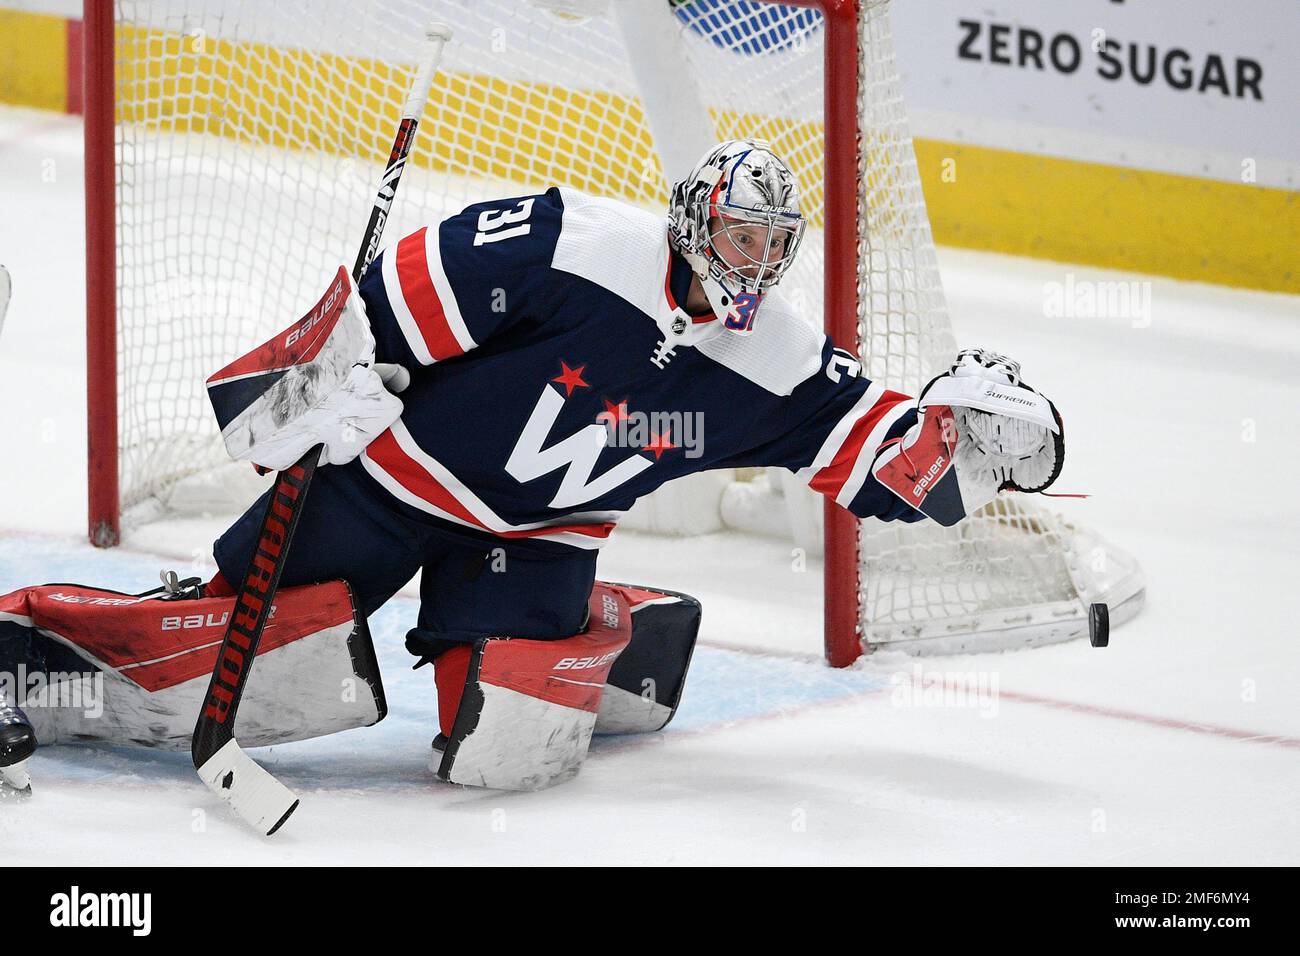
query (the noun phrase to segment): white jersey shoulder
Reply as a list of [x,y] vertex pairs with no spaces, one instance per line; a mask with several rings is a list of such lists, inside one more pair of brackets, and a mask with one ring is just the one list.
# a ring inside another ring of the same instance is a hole
[[668,308],[662,293],[669,257],[665,218],[628,204],[563,187],[560,191],[564,205],[563,217],[551,264],[554,269],[582,277],[610,291],[656,319],[660,310]]
[[715,325],[694,328],[684,338],[670,334],[677,317],[690,318],[669,303],[663,289],[670,259],[665,218],[625,203],[561,187],[565,210],[552,261],[552,268],[582,277],[616,294],[654,320],[677,347],[694,347],[702,354],[774,394],[785,396],[820,370],[825,335],[776,290],[764,297],[752,334],[734,335]]
[[776,395],[787,396],[800,384],[820,371],[825,336],[776,289],[765,295],[757,313],[752,332],[747,335],[725,333],[700,343],[697,347],[700,352]]

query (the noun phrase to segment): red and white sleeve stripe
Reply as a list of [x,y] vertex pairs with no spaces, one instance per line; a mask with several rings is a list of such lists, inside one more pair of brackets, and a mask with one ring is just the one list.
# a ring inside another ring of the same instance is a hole
[[429,364],[467,352],[476,345],[464,321],[442,264],[437,228],[425,227],[405,237],[383,257],[382,272],[384,285],[390,306],[406,341],[421,364]]
[[840,505],[847,508],[861,489],[870,469],[871,463],[890,428],[913,407],[910,397],[873,383],[849,412],[835,424],[812,462],[796,474],[814,490],[833,498]]

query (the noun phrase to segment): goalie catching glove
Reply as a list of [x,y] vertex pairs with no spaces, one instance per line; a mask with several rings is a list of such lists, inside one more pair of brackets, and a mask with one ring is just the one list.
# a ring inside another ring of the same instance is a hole
[[229,454],[237,460],[249,461],[265,469],[282,470],[293,464],[312,446],[324,444],[321,463],[340,465],[354,460],[368,444],[396,421],[404,408],[394,393],[409,379],[401,369],[374,364],[375,342],[358,289],[345,268],[340,267],[325,295],[307,315],[270,340],[210,377],[206,386]]
[[1060,415],[1050,400],[1020,380],[1020,363],[983,349],[961,351],[951,369],[928,383],[918,401],[920,419],[905,435],[881,447],[871,469],[876,478],[904,501],[940,524],[950,527],[992,501],[1000,491],[1041,492],[1057,479],[1064,461],[1064,434]]

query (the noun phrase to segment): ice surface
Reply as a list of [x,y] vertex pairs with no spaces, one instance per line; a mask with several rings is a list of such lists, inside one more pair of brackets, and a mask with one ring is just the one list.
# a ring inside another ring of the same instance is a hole
[[[304,797],[292,821],[270,841],[245,830],[210,797],[184,756],[108,748],[45,747],[31,761],[36,798],[0,803],[0,851],[9,865],[65,863],[437,863],[616,862],[1300,864],[1294,793],[1300,792],[1300,665],[1296,583],[1300,578],[1300,503],[1292,493],[1300,460],[1300,305],[1296,299],[1151,279],[1149,318],[1047,318],[1048,283],[1142,278],[943,249],[939,256],[960,343],[1001,350],[1022,361],[1027,379],[1054,399],[1066,420],[1069,459],[1058,489],[1093,495],[1057,504],[1139,557],[1148,578],[1147,609],[1102,651],[1080,641],[1032,651],[921,661],[882,655],[839,673],[820,664],[820,566],[773,539],[721,534],[683,540],[621,533],[601,557],[601,577],[689,591],[704,600],[702,640],[678,719],[662,735],[598,739],[579,778],[539,795],[480,792],[438,784],[425,767],[436,707],[430,670],[412,671],[401,640],[416,611],[410,597],[397,597],[372,620],[392,714],[378,727],[252,753]],[[14,300],[0,343],[0,590],[65,579],[136,591],[155,585],[159,566],[206,574],[222,517],[145,526],[112,553],[86,546],[81,126],[74,117],[0,109],[0,260],[14,273]],[[907,689],[937,674],[997,693],[941,705]]]

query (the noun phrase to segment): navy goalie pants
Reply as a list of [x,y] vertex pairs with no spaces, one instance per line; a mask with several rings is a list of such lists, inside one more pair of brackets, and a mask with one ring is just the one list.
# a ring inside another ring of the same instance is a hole
[[[361,612],[368,617],[421,571],[420,605],[416,626],[408,633],[407,647],[413,654],[430,658],[455,643],[468,642],[482,636],[506,636],[535,639],[561,639],[581,632],[595,575],[596,552],[575,550],[548,554],[459,528],[416,511],[393,498],[366,474],[358,461],[345,466],[320,466],[316,472],[281,576],[282,587],[343,578],[352,586]],[[235,587],[247,569],[269,496],[268,490],[213,545],[221,574]]]

